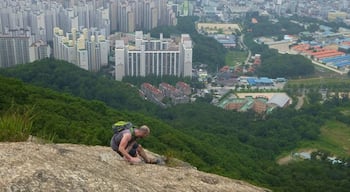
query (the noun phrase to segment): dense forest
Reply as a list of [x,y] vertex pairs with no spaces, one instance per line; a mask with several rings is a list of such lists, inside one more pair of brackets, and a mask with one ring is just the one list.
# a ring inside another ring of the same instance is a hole
[[39,86],[49,88],[54,90],[72,94],[87,99],[95,99],[107,103],[111,106],[119,109],[126,110],[146,109],[154,107],[148,103],[145,102],[139,97],[137,88],[132,87],[132,85],[115,81],[81,69],[64,61],[59,61],[50,59],[41,60],[28,65],[21,65],[15,68],[10,68],[5,71],[1,71],[0,73],[6,72],[7,75],[19,78],[26,82]]
[[271,21],[268,17],[260,16],[259,17],[255,17],[253,18],[257,19],[257,23],[255,23],[251,22],[252,17],[247,17],[246,21],[245,22],[245,30],[250,32],[253,37],[269,36],[274,36],[279,38],[280,40],[283,39],[283,35],[296,35],[300,33],[301,32],[306,31],[304,27],[295,23],[291,22],[291,20],[287,18],[279,18],[275,20],[277,21]]
[[[314,73],[314,67],[310,60],[299,55],[279,54],[275,49],[269,49],[267,45],[263,44],[258,44],[254,39],[262,36],[269,37],[274,37],[278,36],[279,40],[283,39],[283,35],[297,35],[301,32],[305,31],[304,27],[292,22],[288,19],[284,18],[280,18],[275,22],[270,21],[267,17],[256,17],[259,23],[252,23],[251,21],[252,17],[247,17],[247,18],[244,24],[245,28],[243,29],[246,31],[245,36],[244,42],[251,51],[253,55],[256,54],[261,54],[262,65],[257,68],[256,75],[261,76],[265,76],[273,78],[280,77],[293,78],[297,77],[310,75]],[[318,29],[318,25],[309,25],[310,31]]]
[[256,43],[252,35],[251,34],[247,34],[244,39],[245,43],[249,48],[253,54],[260,54],[261,56],[262,63],[257,69],[256,74],[259,76],[265,76],[273,78],[279,77],[292,78],[303,76],[307,76],[313,74],[315,70],[314,66],[309,59],[299,55],[281,54],[278,53],[277,50],[269,49],[267,45],[261,44]]
[[[148,124],[152,129],[152,134],[145,141],[141,141],[147,148],[159,153],[178,157],[182,159],[193,160],[198,163],[198,166],[208,166],[201,158],[192,153],[190,146],[199,146],[200,141],[196,138],[182,133],[159,120],[142,114],[143,113],[128,112],[114,109],[109,107],[101,101],[93,100],[86,100],[76,97],[74,97],[70,94],[63,94],[52,90],[25,84],[21,81],[0,76],[0,116],[2,117],[13,111],[21,115],[31,113],[28,115],[33,117],[33,124],[30,131],[33,135],[56,142],[69,143],[77,143],[91,145],[109,145],[110,139],[112,135],[112,124],[117,121],[122,120],[127,120],[131,121],[136,125]],[[3,130],[8,128],[0,124],[0,139],[4,139],[3,134]],[[207,149],[214,150],[212,146],[204,145]]]
[[[139,125],[144,123],[149,124],[152,129],[152,136],[143,142],[144,146],[156,152],[185,160],[202,170],[249,181],[255,184],[267,187],[277,191],[342,191],[346,191],[349,187],[350,168],[347,166],[333,165],[328,162],[319,160],[302,161],[282,166],[276,164],[276,158],[283,153],[290,151],[296,148],[300,142],[318,140],[321,126],[328,120],[337,121],[350,125],[349,117],[346,113],[342,113],[338,108],[350,107],[350,103],[347,99],[335,98],[321,105],[317,102],[312,102],[297,112],[291,108],[276,111],[264,119],[252,113],[240,113],[221,109],[206,103],[201,102],[179,105],[171,108],[161,109],[139,98],[136,87],[121,82],[117,82],[80,69],[70,64],[61,61],[49,60],[44,60],[29,64],[0,70],[0,75],[18,78],[26,82],[34,85],[52,89],[45,89],[25,84],[17,80],[0,77],[0,93],[1,114],[5,113],[12,107],[32,107],[35,118],[32,130],[33,134],[53,138],[53,142],[65,142],[91,144],[108,145],[112,133],[110,127],[113,122],[122,119],[127,119]],[[66,94],[60,94],[52,90],[60,91]]]

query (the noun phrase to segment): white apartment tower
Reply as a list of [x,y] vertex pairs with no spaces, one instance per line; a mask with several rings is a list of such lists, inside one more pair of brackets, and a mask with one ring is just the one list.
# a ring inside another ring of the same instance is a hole
[[117,40],[115,43],[115,76],[116,80],[122,80],[122,79],[125,75],[125,67],[127,63],[126,62],[126,55],[127,53],[125,45],[123,40]]
[[189,34],[182,34],[181,37],[181,47],[179,48],[180,50],[180,57],[181,55],[180,61],[183,62],[183,63],[179,65],[183,67],[183,76],[191,76],[192,74],[192,42],[190,37]]
[[115,44],[115,80],[121,80],[125,76],[145,76],[153,74],[159,76],[167,75],[184,76],[192,76],[192,42],[188,34],[182,34],[180,38],[176,39],[164,39],[162,33],[159,39],[151,39],[149,35],[144,36],[142,31],[136,31],[133,42],[129,42],[126,45],[124,40],[117,40]]

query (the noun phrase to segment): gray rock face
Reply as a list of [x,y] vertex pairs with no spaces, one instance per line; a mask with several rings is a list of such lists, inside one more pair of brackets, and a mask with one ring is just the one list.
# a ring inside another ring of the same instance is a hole
[[30,142],[20,142],[18,143],[0,143],[0,191],[10,192],[25,191],[35,192],[44,191],[72,191],[76,192],[95,191],[101,191],[106,192],[110,191],[127,192],[162,192],[167,191],[172,192],[185,192],[189,191],[202,192],[215,191],[226,192],[238,191],[251,192],[255,192],[268,191],[265,189],[256,187],[247,183],[211,174],[201,172],[189,167],[171,167],[147,164],[131,165],[123,160],[114,152],[109,147],[95,146],[89,146],[69,144],[41,144]]

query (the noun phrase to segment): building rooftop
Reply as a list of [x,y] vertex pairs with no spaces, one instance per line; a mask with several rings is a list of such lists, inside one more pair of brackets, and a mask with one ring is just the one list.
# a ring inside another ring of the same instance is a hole
[[155,94],[162,94],[162,93],[159,89],[148,83],[144,83],[141,85]]
[[284,93],[278,93],[272,96],[272,97],[267,103],[271,104],[275,104],[279,106],[279,107],[283,107],[289,102],[290,98]]

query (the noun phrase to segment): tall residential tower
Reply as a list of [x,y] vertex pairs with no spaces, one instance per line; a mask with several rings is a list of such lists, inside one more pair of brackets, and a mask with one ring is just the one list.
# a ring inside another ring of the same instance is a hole
[[121,80],[125,76],[144,76],[153,74],[159,76],[167,75],[182,76],[192,76],[192,41],[188,34],[183,34],[179,37],[171,39],[165,39],[161,33],[159,39],[151,39],[149,35],[144,35],[142,31],[136,31],[132,41],[126,43],[127,39],[116,40],[115,47],[115,80]]

